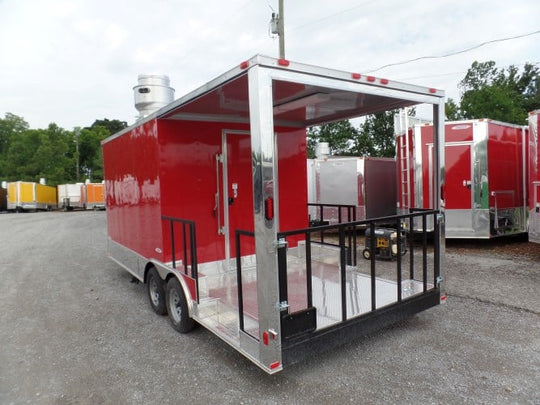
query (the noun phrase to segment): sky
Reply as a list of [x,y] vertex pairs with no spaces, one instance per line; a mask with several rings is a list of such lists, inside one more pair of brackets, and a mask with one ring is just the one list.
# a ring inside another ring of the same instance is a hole
[[[0,0],[0,119],[8,112],[21,117],[33,128],[45,128],[52,122],[65,129],[89,126],[97,119],[117,119],[133,125],[138,114],[134,106],[133,91],[139,74],[165,74],[169,76],[177,99],[257,54],[279,57],[278,38],[270,35],[269,24],[273,10],[278,12],[278,0],[34,0]],[[375,76],[446,90],[446,96],[459,101],[460,93],[458,85],[474,61],[494,61],[499,68],[540,62],[540,0],[418,0],[410,2],[399,0],[284,0],[285,57],[292,61],[352,72],[369,73]],[[451,56],[439,57],[472,48],[487,42],[484,46]],[[434,57],[407,63],[402,62],[423,57]],[[527,35],[516,39],[492,42],[522,35]],[[377,69],[390,64],[398,65]]]

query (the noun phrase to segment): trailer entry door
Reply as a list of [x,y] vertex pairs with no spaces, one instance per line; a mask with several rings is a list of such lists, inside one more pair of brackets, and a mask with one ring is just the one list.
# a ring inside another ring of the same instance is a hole
[[[223,173],[222,188],[224,215],[224,231],[227,259],[236,257],[236,249],[235,236],[237,230],[250,232],[254,231],[253,199],[251,147],[250,135],[246,132],[225,131],[223,135]],[[241,237],[241,252],[242,256],[254,254],[254,237]]]
[[474,192],[473,187],[472,175],[471,144],[457,144],[447,143],[445,156],[446,174],[446,209],[466,209],[470,210],[472,207],[472,196]]

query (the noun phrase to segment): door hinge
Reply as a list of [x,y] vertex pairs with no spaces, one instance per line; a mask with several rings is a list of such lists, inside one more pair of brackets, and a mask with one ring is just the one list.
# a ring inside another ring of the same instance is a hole
[[288,310],[289,306],[288,301],[284,301],[277,303],[276,307],[280,312],[283,311]]
[[288,246],[288,243],[285,238],[281,238],[276,241],[274,241],[274,246],[278,249],[286,247],[285,248],[289,247]]

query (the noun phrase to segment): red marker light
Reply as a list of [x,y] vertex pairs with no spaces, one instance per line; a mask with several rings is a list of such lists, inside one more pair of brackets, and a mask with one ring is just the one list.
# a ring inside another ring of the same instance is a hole
[[273,220],[274,216],[274,209],[273,198],[269,197],[265,200],[265,216],[266,220]]
[[280,362],[275,362],[271,364],[270,364],[269,368],[273,370],[274,369],[278,368],[280,366]]
[[380,83],[385,85],[389,83],[389,80],[384,78],[382,78],[381,80],[380,78]]
[[248,61],[244,61],[240,64],[240,68],[243,69],[245,69],[249,67],[249,63]]
[[287,67],[288,65],[289,67],[290,63],[288,60],[284,59],[278,59],[278,65]]
[[373,82],[377,79],[373,76],[367,76],[367,81],[372,82]]
[[357,80],[361,78],[361,74],[357,73],[352,73],[351,75],[353,79]]
[[429,91],[431,93],[436,93],[437,90],[434,88],[430,88]]
[[266,331],[262,333],[263,343],[266,345],[270,344],[269,343],[269,333]]

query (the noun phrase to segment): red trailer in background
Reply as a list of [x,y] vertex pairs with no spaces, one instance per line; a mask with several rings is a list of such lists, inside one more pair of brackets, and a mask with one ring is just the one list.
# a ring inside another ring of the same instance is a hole
[[[445,123],[445,164],[444,169],[445,187],[442,191],[444,201],[447,238],[489,238],[526,232],[527,213],[526,204],[526,127],[509,124],[486,119],[470,120]],[[398,194],[398,212],[402,213],[417,209],[430,209],[437,205],[433,198],[433,126],[429,124],[415,124],[397,134]],[[414,228],[420,229],[421,224],[417,223]],[[433,225],[428,223],[427,229]]]
[[540,156],[539,135],[538,131],[540,127],[540,109],[529,113],[529,135],[528,156],[529,160],[528,165],[528,172],[529,178],[528,189],[529,205],[528,203],[529,219],[529,223],[528,230],[530,242],[540,243]]
[[[365,247],[356,245],[356,230],[367,226],[374,232],[378,219],[309,228],[306,162],[306,127],[419,104],[431,106],[437,125],[434,136],[436,146],[443,130],[444,91],[260,56],[256,56],[191,93],[152,113],[135,124],[103,141],[109,256],[147,286],[149,301],[155,313],[169,315],[172,327],[186,333],[197,322],[224,340],[268,373],[277,372],[287,365],[438,304],[445,300],[440,264],[444,231],[442,208],[436,203],[433,210],[393,218],[396,226],[419,217],[435,218],[436,233],[433,249],[423,248],[386,265],[390,267],[379,271],[376,260],[356,262],[356,251]],[[321,234],[332,232],[334,244],[323,243]],[[436,147],[434,153],[435,169],[438,165],[441,148]],[[436,168],[432,176],[434,184],[442,184]],[[434,201],[440,201],[436,186]]]

